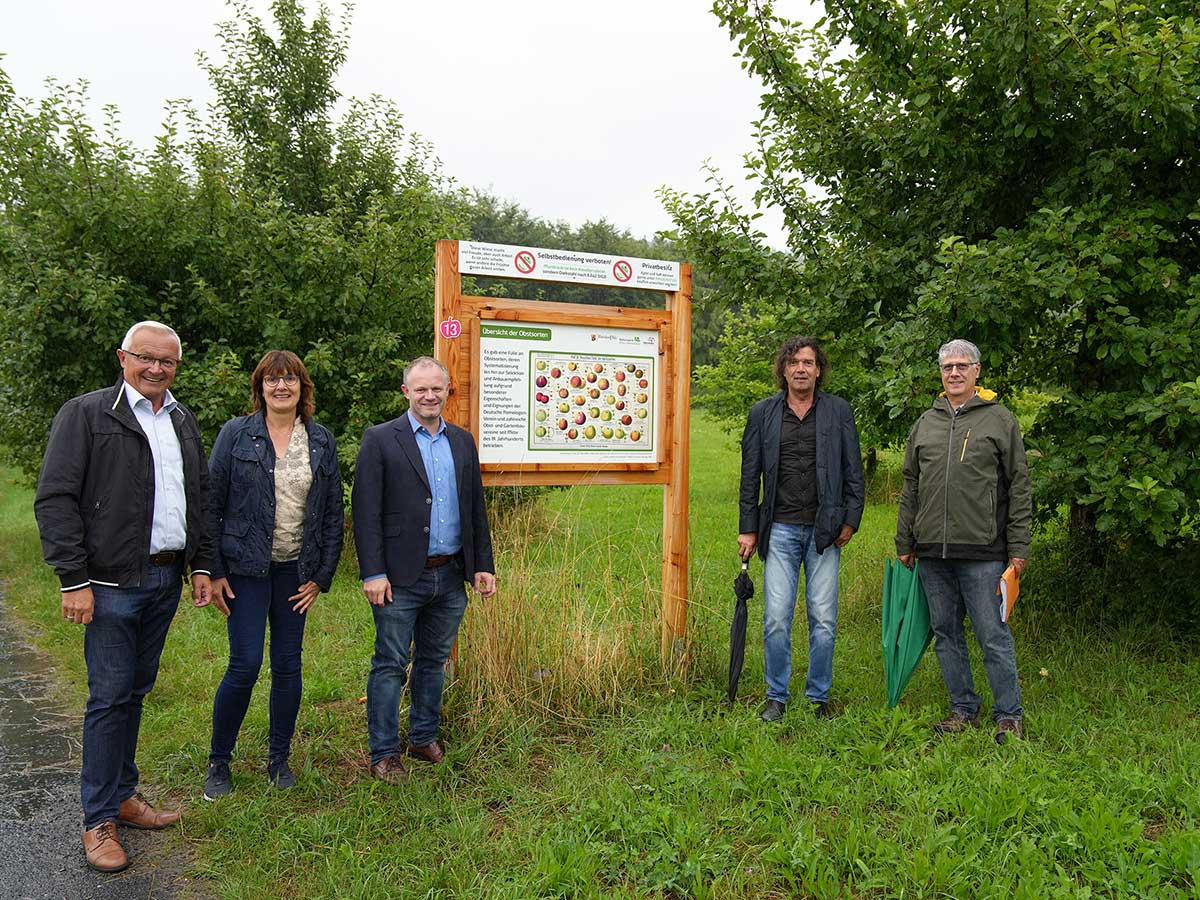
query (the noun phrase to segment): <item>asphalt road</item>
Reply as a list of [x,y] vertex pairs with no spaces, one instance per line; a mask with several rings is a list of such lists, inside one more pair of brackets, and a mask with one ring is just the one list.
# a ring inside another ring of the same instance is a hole
[[0,590],[0,897],[15,900],[160,900],[167,898],[201,898],[209,896],[203,883],[186,877],[187,857],[174,828],[158,833],[120,827],[120,836],[133,861],[129,869],[114,875],[101,875],[87,867],[81,842],[82,820],[79,793],[79,764],[82,709],[65,710],[55,702],[48,688],[56,674],[45,659],[23,642],[16,624],[8,617]]

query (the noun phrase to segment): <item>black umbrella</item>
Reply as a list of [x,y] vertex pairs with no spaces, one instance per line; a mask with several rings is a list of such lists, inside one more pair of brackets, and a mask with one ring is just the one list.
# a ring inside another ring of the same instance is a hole
[[737,601],[730,629],[730,655],[728,685],[728,702],[732,704],[736,696],[737,688],[744,662],[746,633],[748,614],[746,601],[754,595],[754,586],[748,574],[748,561],[743,560],[740,573],[734,581],[734,590]]

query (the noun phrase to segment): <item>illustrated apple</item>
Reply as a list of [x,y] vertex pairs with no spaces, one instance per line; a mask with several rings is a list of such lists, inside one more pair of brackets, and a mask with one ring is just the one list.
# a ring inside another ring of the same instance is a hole
[[600,413],[600,408],[593,406],[588,409],[588,414],[589,418],[595,418],[599,417]]
[[538,409],[535,414],[536,420],[540,422],[545,421],[547,417],[547,412],[543,409]]
[[545,387],[548,383],[548,379],[543,375],[538,375],[535,380],[535,384],[539,387]]
[[601,433],[603,437],[607,439],[611,439],[613,435],[613,428],[606,426],[601,428]]
[[571,387],[578,388],[582,386],[583,382],[582,377],[575,375],[570,378],[569,382]]
[[616,410],[624,410],[626,406],[626,402],[622,400],[618,400],[615,405]]
[[622,425],[628,426],[632,424],[633,420],[632,416],[628,414],[625,414],[620,417],[620,421]]
[[602,421],[611,421],[614,413],[610,410],[606,409],[601,412],[600,417]]
[[590,388],[587,395],[593,399],[598,399],[600,396],[600,390],[596,388]]
[[629,435],[631,440],[635,442],[639,440],[641,436],[640,431],[636,430],[632,430]]
[[585,438],[590,439],[594,438],[596,434],[596,429],[593,425],[589,425],[584,429],[583,434]]
[[567,365],[568,370],[572,371],[576,371],[578,367],[577,362],[572,361]]
[[547,363],[543,360],[538,360],[536,364],[537,371],[545,371]]
[[625,431],[621,428],[617,428],[614,434],[615,438],[619,439],[623,439],[625,436]]
[[636,366],[632,363],[627,363],[625,367],[626,371],[631,372],[635,372]]
[[586,417],[585,412],[579,411],[573,416],[573,420],[575,424],[580,425],[584,424]]
[[568,421],[564,418],[559,418],[556,423],[559,430],[565,430],[568,426]]
[[546,427],[540,425],[535,428],[535,435],[540,438],[545,437],[547,433]]
[[645,393],[638,393],[635,398],[638,403],[646,403],[648,399],[648,395]]
[[586,403],[586,398],[583,394],[575,396],[574,401],[575,405],[582,406]]
[[597,383],[597,387],[601,390],[607,390],[609,386],[609,380],[606,378],[600,378]]
[[616,404],[616,397],[612,394],[606,396],[605,401],[610,406]]
[[558,396],[561,398],[565,398],[570,394],[567,388],[563,387],[558,390]]
[[561,376],[561,370],[557,367],[555,367],[550,370],[550,374],[552,378],[557,378]]
[[648,415],[648,411],[644,408],[639,408],[636,412],[637,417],[641,419],[645,419]]
[[648,379],[643,378],[638,381],[638,387],[642,388],[644,389],[648,387]]
[[593,368],[594,372],[598,373],[602,372],[604,367],[602,363],[594,363]]
[[619,384],[616,389],[616,393],[620,396],[624,396],[627,392],[627,388],[625,384]]
[[624,381],[626,376],[624,371],[619,370],[614,373],[614,377],[616,381],[620,382]]
[[567,432],[567,437],[572,440],[576,439],[578,436],[578,430],[574,428],[570,428]]
[[636,378],[642,378],[644,374],[643,370],[639,368],[634,373]]
[[545,403],[549,402],[549,395],[541,392],[537,392],[535,396],[536,396],[536,400],[540,403]]
[[558,410],[560,413],[564,413],[569,412],[570,406],[566,401],[558,403]]
[[596,373],[592,372],[588,372],[586,376],[586,380],[590,383],[594,383],[597,381],[597,377]]

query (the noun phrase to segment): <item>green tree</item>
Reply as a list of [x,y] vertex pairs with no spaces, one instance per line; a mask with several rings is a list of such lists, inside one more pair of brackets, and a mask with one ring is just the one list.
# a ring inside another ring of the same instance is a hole
[[111,108],[100,134],[88,122],[85,86],[58,86],[37,106],[20,100],[7,76],[0,70],[0,400],[0,446],[27,471],[36,472],[50,419],[64,398],[116,379],[115,349],[128,325],[143,318],[161,319],[179,330],[185,349],[176,391],[197,411],[209,441],[225,418],[246,411],[250,370],[265,348],[288,347],[304,357],[317,385],[318,416],[336,433],[349,474],[363,428],[404,408],[399,386],[402,361],[432,348],[433,246],[438,238],[466,236],[459,198],[427,143],[406,131],[396,106],[378,97],[350,102],[344,116],[334,119],[335,78],[347,52],[345,19],[335,28],[323,6],[310,21],[295,0],[275,0],[269,25],[235,2],[234,19],[219,26],[221,60],[201,59],[218,96],[209,117],[185,103],[172,105],[154,149],[139,152],[120,136],[120,120]]
[[[984,349],[985,382],[1007,394],[1040,391],[1049,395],[1029,433],[1037,500],[1043,521],[1069,506],[1071,528],[1092,563],[1140,541],[1161,545],[1195,542],[1200,524],[1200,341],[1195,337],[1200,318],[1200,174],[1197,170],[1200,31],[1193,2],[1062,4],[1042,0],[918,3],[828,0],[825,18],[811,28],[776,17],[769,2],[718,1],[713,10],[737,44],[744,66],[767,84],[748,167],[759,186],[753,204],[783,211],[789,252],[774,252],[754,226],[754,213],[736,205],[717,172],[710,193],[693,196],[664,191],[682,250],[716,274],[734,311],[717,366],[702,375],[718,388],[749,358],[754,388],[763,383],[761,362],[786,331],[816,332],[832,344],[834,385],[852,397],[870,442],[897,443],[937,390],[934,351],[949,336],[969,337]],[[720,402],[734,407],[732,387]]]

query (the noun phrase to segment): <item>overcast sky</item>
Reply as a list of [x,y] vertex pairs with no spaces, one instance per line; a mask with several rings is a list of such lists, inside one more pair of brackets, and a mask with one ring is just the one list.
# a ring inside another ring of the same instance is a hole
[[[447,173],[461,183],[517,201],[539,217],[577,224],[603,218],[644,238],[671,225],[654,193],[661,184],[684,190],[703,190],[702,162],[708,158],[741,184],[741,155],[749,149],[761,86],[742,71],[706,0],[616,0],[587,4],[562,0],[414,3],[403,0],[358,0],[353,18],[348,59],[336,84],[344,96],[382,95],[396,101],[410,129],[432,141]],[[194,56],[198,49],[217,53],[214,23],[232,17],[223,0],[89,0],[41,0],[5,6],[0,62],[22,97],[42,97],[44,78],[87,79],[95,106],[111,102],[120,108],[126,138],[147,147],[158,132],[165,99],[189,98],[203,105],[211,95]],[[780,0],[776,10],[797,17],[812,17],[806,0]],[[778,218],[767,217],[765,228],[780,247]],[[268,2],[251,0],[267,18]]]

